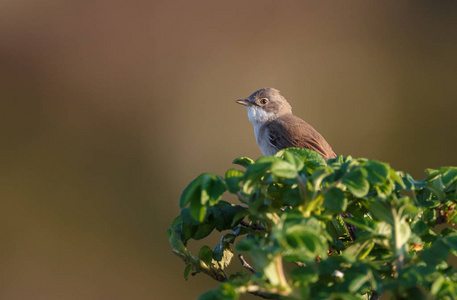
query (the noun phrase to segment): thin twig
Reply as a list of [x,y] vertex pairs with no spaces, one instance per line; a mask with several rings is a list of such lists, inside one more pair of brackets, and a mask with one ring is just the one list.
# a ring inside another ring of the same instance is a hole
[[185,254],[180,252],[173,249],[172,252],[173,253],[182,259],[185,263],[187,265],[191,264],[194,268],[196,271],[204,273],[208,275],[217,281],[222,282],[224,282],[228,280],[227,276],[223,270],[216,268],[215,268],[210,265],[209,266],[199,259],[193,257],[189,254]]
[[264,227],[261,225],[257,223],[254,223],[250,224],[246,221],[242,221],[241,220],[240,225],[251,229],[256,230],[266,231],[265,227]]
[[247,291],[251,294],[255,296],[256,296],[266,299],[280,299],[276,296],[274,296],[268,293],[263,292],[259,291]]
[[250,266],[241,254],[239,254],[238,257],[243,267],[245,268],[254,274],[257,274],[257,271]]
[[[186,264],[192,264],[196,271],[204,273],[208,275],[214,279],[219,282],[224,282],[228,281],[227,275],[221,270],[216,269],[209,267],[203,267],[199,264],[199,260],[175,250],[172,250],[172,252],[182,259]],[[279,299],[278,297],[273,295],[269,293],[258,290],[252,289],[251,290],[247,289],[246,291],[251,294],[265,299]],[[240,259],[242,262],[244,267],[251,271],[251,272],[256,273],[256,272],[244,259],[240,254]]]

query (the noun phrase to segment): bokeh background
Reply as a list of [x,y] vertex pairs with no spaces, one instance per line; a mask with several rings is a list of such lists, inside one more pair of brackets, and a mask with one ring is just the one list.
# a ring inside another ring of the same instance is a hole
[[0,5],[0,194],[0,299],[192,299],[218,284],[202,274],[184,281],[182,274],[185,265],[171,253],[165,231],[179,211],[178,200],[181,192],[192,179],[202,172],[225,173],[234,158],[243,155],[255,158],[260,156],[245,109],[234,102],[265,86],[281,89],[296,113],[320,131],[338,153],[390,162],[393,167],[422,179],[424,168],[457,164],[457,56],[457,1],[215,1],[153,0],[109,1],[1,0]]

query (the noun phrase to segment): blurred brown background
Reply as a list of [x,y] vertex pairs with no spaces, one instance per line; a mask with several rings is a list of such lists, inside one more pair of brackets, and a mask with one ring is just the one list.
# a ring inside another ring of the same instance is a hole
[[263,87],[279,88],[300,116],[322,133],[337,153],[388,161],[395,168],[421,178],[425,168],[457,164],[456,150],[457,68],[457,2],[433,1],[332,1],[178,1],[22,1],[2,0],[0,4],[0,66],[1,194],[0,299],[192,299],[218,284],[202,274],[184,281],[182,274],[185,265],[170,252],[166,230],[178,212],[178,198],[186,185],[201,172],[225,173],[233,158],[244,155],[257,159],[260,155],[245,109],[233,102]]

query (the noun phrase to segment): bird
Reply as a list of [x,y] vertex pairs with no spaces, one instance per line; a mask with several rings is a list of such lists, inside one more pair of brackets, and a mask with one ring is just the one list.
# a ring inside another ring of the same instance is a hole
[[[304,148],[313,150],[317,152],[327,161],[331,158],[335,158],[336,154],[326,140],[310,125],[300,118],[292,114],[292,110],[291,106],[285,98],[280,93],[280,91],[274,88],[263,88],[255,92],[245,99],[236,100],[236,102],[246,107],[249,119],[253,125],[257,143],[261,151],[264,156],[272,155],[276,154],[279,150],[291,147]],[[357,230],[355,226],[351,224],[345,223],[351,239],[355,239]],[[342,218],[351,218],[351,214],[347,213],[341,213]]]
[[274,88],[263,88],[258,90],[245,99],[236,100],[237,103],[246,106],[248,117],[254,127],[254,131],[257,143],[263,155],[266,156],[273,155],[282,149],[293,147],[310,149],[319,153],[326,161],[331,158],[335,158],[336,155],[329,143],[310,125],[300,118],[292,114],[292,110],[291,106],[285,98],[280,93],[280,91]]

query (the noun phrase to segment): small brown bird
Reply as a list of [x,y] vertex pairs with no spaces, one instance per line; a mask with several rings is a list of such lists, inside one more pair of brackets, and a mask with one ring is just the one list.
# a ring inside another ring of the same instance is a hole
[[253,123],[257,143],[264,156],[273,155],[280,150],[285,148],[294,147],[311,149],[321,154],[326,161],[330,158],[336,157],[336,155],[325,139],[310,125],[298,117],[292,114],[292,110],[290,105],[285,98],[281,95],[279,91],[273,88],[265,88],[257,91],[245,99],[235,101],[247,107],[249,120]]

